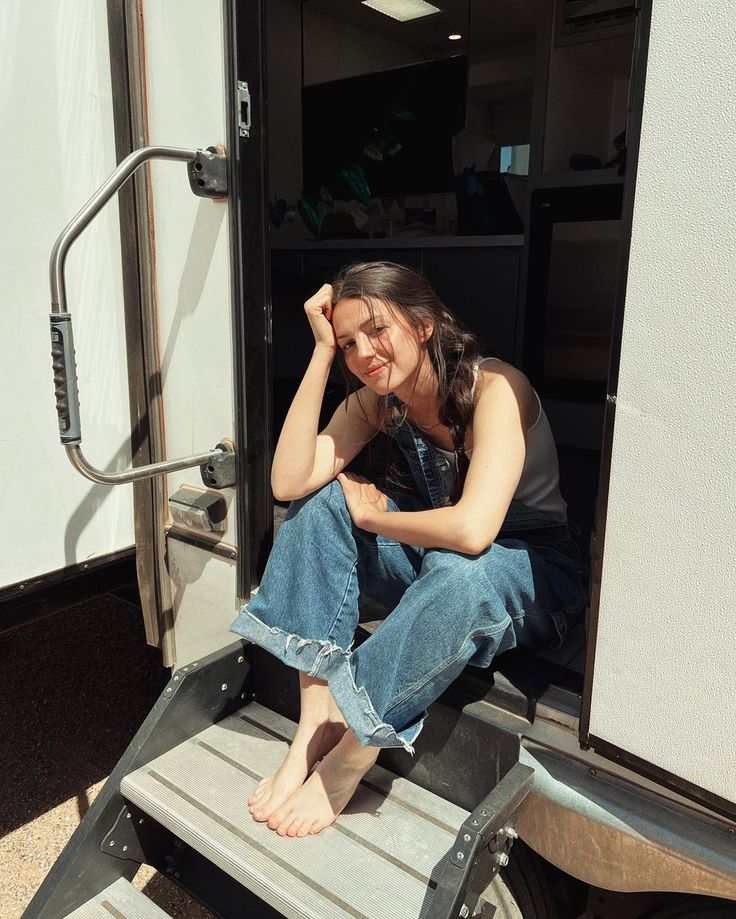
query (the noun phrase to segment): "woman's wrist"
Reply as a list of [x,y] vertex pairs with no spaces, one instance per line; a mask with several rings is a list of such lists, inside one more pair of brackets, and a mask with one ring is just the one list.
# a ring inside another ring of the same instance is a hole
[[313,357],[329,360],[330,364],[333,360],[335,355],[336,349],[334,345],[330,345],[326,343],[315,342],[313,353]]
[[361,513],[361,519],[357,526],[367,532],[377,534],[380,532],[381,520],[387,512],[371,506],[364,509]]

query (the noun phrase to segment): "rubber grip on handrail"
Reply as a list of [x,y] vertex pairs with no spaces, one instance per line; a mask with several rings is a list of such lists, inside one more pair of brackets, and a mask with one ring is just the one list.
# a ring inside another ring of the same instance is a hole
[[76,365],[73,339],[71,315],[67,313],[52,313],[50,319],[53,369],[60,439],[63,445],[82,443]]

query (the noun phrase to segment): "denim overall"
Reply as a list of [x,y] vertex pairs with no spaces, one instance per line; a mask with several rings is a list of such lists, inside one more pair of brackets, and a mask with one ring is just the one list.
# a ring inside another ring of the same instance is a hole
[[[334,480],[316,492],[292,503],[274,543],[260,587],[231,626],[231,630],[264,648],[290,666],[327,681],[336,702],[362,746],[402,747],[411,753],[429,706],[468,664],[487,668],[495,655],[521,644],[536,647],[560,647],[570,617],[582,611],[585,597],[577,551],[567,528],[514,500],[498,537],[490,547],[475,557],[445,549],[412,547],[354,526],[339,483]],[[433,448],[409,422],[399,423],[395,409],[386,426],[411,467],[416,491],[389,493],[389,510],[420,510],[448,505],[454,486],[454,469],[446,457]],[[352,645],[359,617],[358,600],[362,593],[391,610],[375,632],[354,651]]]

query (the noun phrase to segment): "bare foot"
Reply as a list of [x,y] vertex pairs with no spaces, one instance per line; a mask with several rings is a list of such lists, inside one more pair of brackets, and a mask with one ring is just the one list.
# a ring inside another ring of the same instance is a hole
[[277,772],[261,781],[248,801],[249,812],[255,821],[264,822],[302,785],[314,764],[337,745],[347,730],[347,725],[337,711],[337,716],[333,715],[331,721],[300,723],[283,763]]
[[361,747],[352,731],[346,731],[342,739],[322,760],[307,781],[275,810],[268,822],[268,826],[282,836],[299,837],[317,833],[334,822],[353,796],[362,778],[375,762],[379,752],[379,747]]

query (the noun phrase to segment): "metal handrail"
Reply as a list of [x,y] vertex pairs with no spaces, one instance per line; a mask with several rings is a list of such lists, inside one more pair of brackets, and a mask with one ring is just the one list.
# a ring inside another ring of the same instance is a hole
[[123,484],[174,472],[179,470],[207,464],[215,457],[225,455],[225,451],[220,448],[215,448],[205,453],[193,455],[181,458],[144,465],[116,473],[104,473],[89,464],[83,455],[78,445],[66,445],[66,451],[71,463],[83,476],[96,483],[112,485]]
[[90,465],[83,455],[79,446],[82,442],[75,356],[73,341],[71,316],[67,308],[64,269],[67,254],[72,244],[110,199],[140,166],[153,159],[170,159],[192,162],[201,151],[189,149],[149,146],[134,151],[125,158],[99,190],[95,193],[61,233],[53,247],[49,267],[51,298],[51,334],[56,402],[61,441],[73,466],[85,477],[100,484],[122,484],[201,465],[226,452],[219,447],[207,452],[132,468],[118,473],[106,473]]

